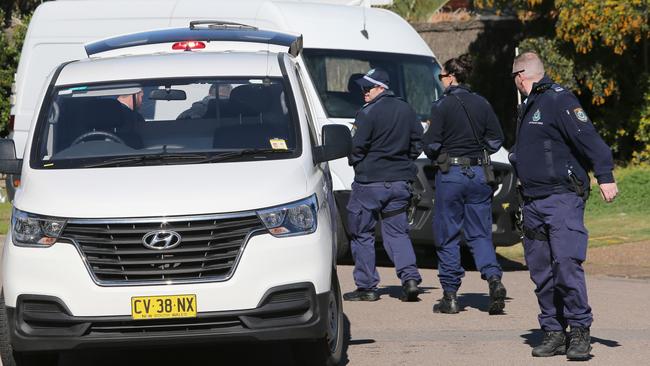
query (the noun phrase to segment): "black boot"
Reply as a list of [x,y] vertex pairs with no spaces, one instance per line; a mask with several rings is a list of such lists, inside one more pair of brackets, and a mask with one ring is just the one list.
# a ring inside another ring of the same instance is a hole
[[566,336],[564,331],[546,331],[544,337],[542,344],[532,349],[532,356],[537,357],[548,357],[556,355],[561,355],[566,353]]
[[402,287],[403,292],[401,300],[405,302],[413,302],[418,301],[418,296],[420,292],[419,287],[418,289],[417,281],[413,279],[405,281]]
[[488,279],[490,300],[488,309],[488,313],[491,315],[502,314],[505,307],[505,300],[507,292],[499,277],[494,276]]
[[438,304],[434,305],[433,310],[434,313],[438,313],[455,314],[459,312],[459,308],[458,305],[456,292],[443,292],[443,297],[440,299]]
[[589,328],[577,327],[571,327],[569,338],[570,336],[569,346],[566,354],[568,360],[573,360],[580,361],[587,360],[591,357],[590,352],[592,348],[590,344],[590,332]]
[[354,291],[343,294],[343,299],[347,301],[376,301],[380,298],[378,293],[374,290],[366,290],[358,289]]

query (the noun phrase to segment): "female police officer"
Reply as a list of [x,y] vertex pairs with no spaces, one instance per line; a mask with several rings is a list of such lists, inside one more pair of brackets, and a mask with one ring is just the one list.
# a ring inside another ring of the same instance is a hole
[[489,164],[484,157],[498,150],[503,143],[503,135],[497,118],[488,101],[463,84],[471,71],[469,61],[462,57],[447,60],[439,77],[446,89],[443,96],[432,104],[430,127],[423,138],[424,150],[428,157],[438,165],[435,181],[435,193],[433,227],[439,264],[439,277],[443,290],[443,297],[433,308],[434,312],[453,314],[459,311],[456,294],[464,274],[460,257],[461,229],[483,279],[488,280],[490,297],[489,314],[501,314],[505,305],[506,290],[501,281],[502,271],[497,261],[491,235],[492,222],[491,201],[493,190],[486,180],[483,164]]

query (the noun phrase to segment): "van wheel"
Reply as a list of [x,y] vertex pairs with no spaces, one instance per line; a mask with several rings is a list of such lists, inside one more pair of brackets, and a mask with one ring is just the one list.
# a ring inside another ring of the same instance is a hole
[[301,342],[293,345],[294,356],[298,365],[331,366],[335,366],[340,364],[344,358],[344,354],[347,347],[347,339],[346,335],[340,290],[338,279],[335,270],[333,270],[331,288],[326,322],[327,330],[327,334],[324,338],[309,342]]
[[350,254],[350,239],[341,220],[343,218],[339,218],[337,225],[337,234],[336,232],[337,240],[337,263],[341,263],[343,260],[347,259]]
[[14,351],[11,345],[9,334],[7,313],[4,298],[4,294],[0,291],[0,357],[2,361],[2,366],[55,366],[58,362],[58,357],[56,354],[24,353]]

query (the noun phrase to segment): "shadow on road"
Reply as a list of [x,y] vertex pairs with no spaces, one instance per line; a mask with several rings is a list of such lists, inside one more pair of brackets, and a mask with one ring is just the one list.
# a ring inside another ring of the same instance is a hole
[[[542,343],[544,335],[543,331],[539,329],[529,329],[527,334],[520,335],[524,339],[524,343],[528,345],[532,348]],[[597,337],[591,336],[591,344],[597,343],[610,348],[616,347],[620,347],[621,345],[618,341],[614,340],[604,339]]]
[[[402,287],[400,286],[386,286],[378,289],[378,291],[377,291],[379,295],[387,295],[391,297],[391,298],[400,299],[402,296]],[[429,293],[431,289],[432,290],[437,289],[437,287],[424,287],[420,286],[421,293]]]
[[[458,296],[458,302],[461,309],[459,310],[464,311],[466,307],[474,308],[482,312],[488,312],[489,302],[489,297],[487,293],[463,293]],[[504,314],[507,314],[508,303],[512,300],[510,297],[506,297],[506,306]],[[489,292],[486,282],[486,292]]]

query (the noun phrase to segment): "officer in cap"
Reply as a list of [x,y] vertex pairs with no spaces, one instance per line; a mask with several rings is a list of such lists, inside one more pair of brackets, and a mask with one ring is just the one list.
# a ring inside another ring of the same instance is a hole
[[416,266],[416,258],[408,233],[407,209],[411,197],[410,182],[416,179],[417,169],[413,161],[421,153],[422,126],[417,120],[414,110],[403,100],[395,96],[389,88],[389,78],[386,71],[375,67],[356,81],[362,89],[366,103],[356,115],[353,131],[353,144],[348,163],[354,167],[355,176],[347,209],[351,241],[351,248],[355,266],[353,273],[357,290],[344,294],[344,299],[350,301],[375,301],[380,298],[376,290],[380,280],[375,264],[375,228],[377,221],[381,220],[383,244],[389,257],[395,265],[397,274],[403,285],[403,301],[414,301],[418,299],[421,277]]
[[492,213],[491,202],[493,194],[489,155],[497,151],[503,143],[503,134],[498,120],[488,100],[471,91],[465,83],[471,71],[471,63],[465,56],[446,61],[439,77],[446,89],[442,97],[433,103],[431,113],[431,124],[423,139],[425,153],[438,167],[435,179],[435,192],[433,229],[438,259],[438,274],[444,295],[432,309],[437,313],[456,314],[459,310],[457,293],[464,275],[460,254],[461,230],[471,251],[482,278],[488,282],[489,298],[488,313],[492,315],[502,313],[505,306],[506,290],[501,281],[502,269],[497,261],[492,239]]
[[[525,256],[541,312],[537,318],[545,334],[542,344],[531,350],[534,357],[544,357],[563,354],[570,360],[587,360],[590,356],[590,327],[592,323],[592,313],[588,302],[585,278],[582,264],[586,257],[588,237],[584,222],[584,210],[590,184],[587,171],[592,169],[600,187],[601,197],[607,202],[614,200],[618,192],[612,171],[614,166],[611,151],[600,137],[575,96],[545,75],[543,63],[537,54],[529,52],[516,57],[511,71],[517,88],[527,98],[520,107],[515,146],[510,156],[520,181],[524,200],[523,207],[524,244]],[[570,327],[568,350],[565,330]]]

